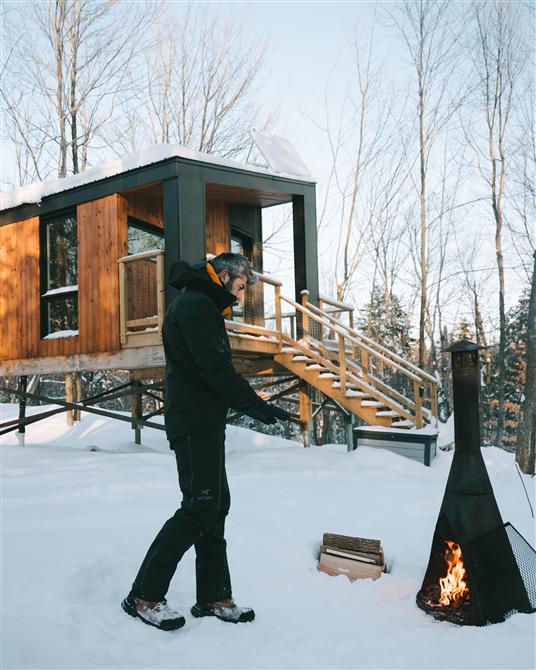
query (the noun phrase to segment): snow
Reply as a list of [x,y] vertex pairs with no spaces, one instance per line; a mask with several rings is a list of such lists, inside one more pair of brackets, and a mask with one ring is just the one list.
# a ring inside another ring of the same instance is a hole
[[146,147],[134,155],[101,164],[84,172],[61,179],[54,179],[37,182],[9,191],[0,193],[0,211],[28,203],[39,203],[44,197],[132,170],[133,169],[159,162],[169,158],[176,157],[188,159],[220,166],[235,168],[257,173],[286,177],[299,181],[313,181],[309,174],[306,179],[302,173],[293,174],[285,172],[279,172],[204,153],[175,144],[154,144]]
[[49,290],[46,293],[42,294],[42,297],[48,297],[53,295],[57,295],[68,292],[73,292],[78,290],[78,285],[74,285],[72,286],[67,286]]
[[[195,600],[194,552],[187,552],[168,591],[169,604],[186,615],[186,626],[173,634],[153,629],[125,615],[119,606],[155,533],[180,503],[174,458],[161,431],[142,430],[143,447],[135,446],[130,425],[83,413],[81,422],[68,429],[62,413],[27,428],[24,448],[13,433],[1,437],[3,593],[2,668],[110,668],[413,668],[535,668],[535,615],[517,614],[501,624],[481,628],[461,627],[435,620],[418,609],[414,599],[426,570],[431,540],[453,453],[440,452],[429,468],[391,452],[365,448],[348,454],[343,444],[304,449],[300,444],[231,426],[227,430],[227,467],[233,501],[226,532],[234,593],[239,604],[255,607],[257,617],[254,623],[232,626],[213,619],[193,619],[188,610]],[[317,571],[317,551],[325,531],[382,539],[390,571],[377,581],[363,580],[351,583],[344,576],[330,577]],[[534,524],[511,454],[490,447],[482,450],[503,517],[534,545]],[[1,421],[17,417],[17,405],[0,405]],[[529,494],[533,496],[535,479],[524,477]],[[28,407],[29,414],[49,408]]]
[[74,337],[79,335],[79,330],[64,330],[60,331],[57,331],[49,334],[41,338],[47,340],[65,338],[70,337]]

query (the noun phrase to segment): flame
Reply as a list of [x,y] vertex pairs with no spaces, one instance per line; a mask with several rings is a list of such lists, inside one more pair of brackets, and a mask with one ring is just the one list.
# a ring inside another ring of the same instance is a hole
[[456,606],[462,597],[467,597],[469,593],[469,589],[466,580],[466,572],[462,558],[461,550],[458,544],[452,541],[445,540],[448,547],[445,557],[448,565],[447,575],[439,580],[441,591],[439,602],[442,606],[452,604]]

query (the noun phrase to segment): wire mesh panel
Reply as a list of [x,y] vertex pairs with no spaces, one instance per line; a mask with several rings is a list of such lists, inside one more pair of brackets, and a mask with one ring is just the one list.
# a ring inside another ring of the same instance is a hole
[[[470,545],[469,569],[472,575],[473,594],[479,611],[478,618],[485,622],[493,623],[502,621],[513,612],[534,612],[535,552],[509,523],[499,526],[494,530],[478,537]],[[532,604],[530,594],[527,585],[532,589]]]
[[516,562],[528,596],[532,610],[536,610],[536,551],[514,527],[509,522],[505,524],[506,532],[512,548]]
[[[145,319],[154,317],[156,327],[158,309],[157,300],[157,267],[156,260],[152,258],[145,258],[127,264],[126,270],[128,299],[127,306],[127,321]],[[141,324],[136,326],[134,325],[129,326],[129,330],[143,330],[151,324]]]

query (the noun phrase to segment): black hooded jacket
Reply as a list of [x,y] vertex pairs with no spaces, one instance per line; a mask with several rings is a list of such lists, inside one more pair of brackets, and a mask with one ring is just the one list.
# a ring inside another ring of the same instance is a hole
[[231,408],[246,413],[264,405],[264,401],[258,396],[249,384],[234,368],[222,311],[236,301],[236,297],[211,279],[206,270],[206,262],[197,263],[192,266],[184,261],[176,261],[171,268],[169,283],[182,291],[171,302],[166,311],[162,333],[166,362],[166,378],[167,382],[165,416],[166,431],[169,441],[189,433],[199,433],[225,427],[227,411]]

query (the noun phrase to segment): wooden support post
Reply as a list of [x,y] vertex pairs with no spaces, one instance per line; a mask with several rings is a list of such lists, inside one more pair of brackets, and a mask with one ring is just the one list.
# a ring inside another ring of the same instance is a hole
[[340,386],[341,394],[345,397],[346,393],[347,375],[345,337],[339,333],[338,337],[339,343],[339,364]]
[[22,437],[20,441],[20,445],[24,446],[25,425],[22,423],[26,417],[27,389],[27,376],[20,376],[18,382],[19,410],[19,419],[18,434]]
[[369,364],[369,358],[368,351],[364,349],[361,349],[361,365],[363,373],[363,379],[366,381],[368,378]]
[[127,296],[126,275],[124,262],[119,262],[119,301],[120,323],[120,340],[121,344],[125,344],[127,339],[126,332],[127,308]]
[[300,419],[304,444],[304,447],[310,447],[312,424],[312,406],[310,394],[310,390],[307,383],[304,382],[300,388],[299,393],[299,409]]
[[[73,384],[73,373],[66,373],[65,378],[65,395],[67,403],[74,403]],[[73,410],[69,409],[66,413],[66,421],[68,426],[73,426]]]
[[274,286],[275,300],[275,323],[276,331],[278,335],[280,342],[282,339],[282,328],[281,305],[281,286],[279,285]]
[[[309,321],[308,314],[299,310],[297,313],[298,321],[298,338],[302,338],[306,341],[309,334]],[[302,290],[300,295],[301,299],[301,303],[304,307],[308,301],[309,297],[309,291],[306,289]],[[300,321],[301,323],[301,329],[300,326]]]
[[[140,419],[142,416],[142,397],[139,391],[130,396],[131,400],[131,413],[133,418]],[[141,426],[138,424],[133,422],[132,425],[135,435],[135,443],[141,446]],[[141,381],[137,379],[132,380],[132,386],[138,390],[141,385]]]
[[354,421],[354,416],[352,413],[348,413],[345,417],[345,424],[347,444],[347,451],[349,452],[354,450],[354,435],[353,431]]
[[418,381],[414,381],[413,384],[414,391],[415,411],[415,424],[417,429],[423,428],[422,409],[422,388]]
[[439,423],[438,416],[437,388],[437,383],[436,382],[430,384],[431,407],[432,415],[435,419],[435,426],[437,429]]
[[[75,385],[75,402],[80,404],[82,398],[81,383],[81,372],[74,373]],[[77,409],[73,411],[73,416],[74,420],[79,422],[81,419],[81,409]]]

